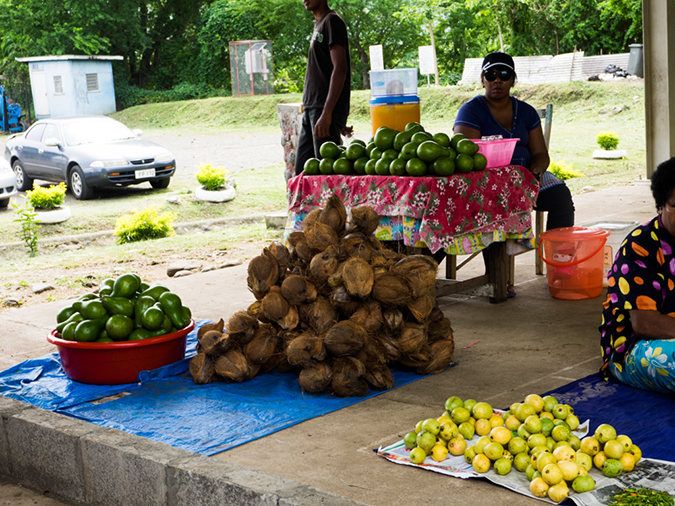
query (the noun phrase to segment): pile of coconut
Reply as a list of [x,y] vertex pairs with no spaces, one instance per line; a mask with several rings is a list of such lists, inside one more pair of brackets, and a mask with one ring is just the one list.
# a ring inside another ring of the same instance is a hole
[[435,287],[438,264],[431,258],[423,255],[408,256],[386,248],[374,235],[380,219],[371,206],[352,207],[349,218],[340,199],[333,195],[323,209],[311,211],[303,222],[303,231],[292,233],[289,238],[291,249],[274,242],[248,264],[248,285],[257,300],[247,310],[234,313],[224,329],[224,320],[203,325],[198,332],[198,354],[190,361],[190,371],[196,384],[205,384],[220,378],[230,382],[241,382],[274,370],[297,373],[302,390],[313,393],[328,391],[341,397],[365,395],[369,388],[384,390],[393,387],[392,364],[414,370],[423,375],[442,372],[451,362],[454,346],[451,322],[435,304]]

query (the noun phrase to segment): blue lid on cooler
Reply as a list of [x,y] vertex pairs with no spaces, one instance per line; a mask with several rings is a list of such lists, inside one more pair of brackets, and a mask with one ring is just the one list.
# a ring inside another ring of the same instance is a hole
[[371,106],[385,105],[408,104],[419,104],[421,99],[416,95],[398,95],[394,96],[385,96],[373,98],[369,101]]

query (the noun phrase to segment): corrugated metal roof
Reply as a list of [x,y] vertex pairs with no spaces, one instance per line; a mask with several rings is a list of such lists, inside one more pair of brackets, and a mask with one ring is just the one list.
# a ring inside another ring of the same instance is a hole
[[[514,61],[518,82],[532,84],[555,82],[582,81],[590,75],[602,73],[608,65],[613,64],[622,68],[627,69],[629,53],[597,56],[585,56],[583,51],[553,56],[549,55],[539,56],[514,57]],[[474,84],[480,82],[480,71],[483,58],[470,58],[465,60],[465,64],[462,77],[458,84]]]

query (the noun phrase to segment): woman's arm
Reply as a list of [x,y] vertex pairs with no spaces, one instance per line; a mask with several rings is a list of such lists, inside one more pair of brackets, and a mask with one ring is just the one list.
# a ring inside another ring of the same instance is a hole
[[675,318],[661,313],[654,310],[629,310],[631,324],[635,333],[642,338],[647,340],[656,339],[675,339]]
[[455,125],[452,131],[456,134],[459,133],[464,134],[467,138],[472,139],[481,139],[481,133],[479,130],[471,128],[466,126],[460,125]]
[[529,132],[529,139],[527,147],[531,155],[530,166],[529,168],[532,173],[537,174],[541,174],[546,171],[550,163],[550,160],[541,125]]

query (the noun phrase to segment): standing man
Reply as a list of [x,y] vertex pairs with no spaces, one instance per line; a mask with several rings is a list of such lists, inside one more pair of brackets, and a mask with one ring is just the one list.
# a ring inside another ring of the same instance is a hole
[[310,47],[304,85],[303,98],[304,112],[296,155],[295,174],[300,174],[303,170],[305,162],[310,158],[319,156],[320,145],[329,140],[341,145],[341,134],[349,135],[353,129],[345,126],[349,112],[351,74],[347,31],[345,23],[335,11],[329,8],[327,0],[303,0],[305,8],[313,14],[315,21]]

